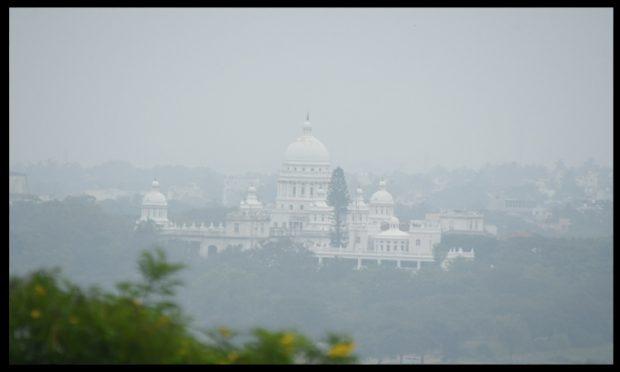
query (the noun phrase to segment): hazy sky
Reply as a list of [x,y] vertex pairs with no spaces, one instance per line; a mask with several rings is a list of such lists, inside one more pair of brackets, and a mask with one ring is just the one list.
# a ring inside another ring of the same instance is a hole
[[301,134],[301,125],[309,109],[315,134],[329,149],[333,165],[342,165],[347,170],[424,170],[433,165],[478,167],[486,163],[515,162],[551,164],[561,158],[568,164],[578,164],[590,157],[604,165],[612,164],[612,9],[103,9],[14,9],[10,9],[10,164],[53,159],[92,165],[111,160],[126,160],[138,166],[173,164],[211,167],[222,172],[276,171],[288,144]]

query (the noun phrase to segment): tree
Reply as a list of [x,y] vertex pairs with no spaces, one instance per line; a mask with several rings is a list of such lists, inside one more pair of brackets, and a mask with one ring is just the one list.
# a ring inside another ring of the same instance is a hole
[[331,235],[331,247],[339,247],[347,245],[348,236],[346,229],[346,219],[347,209],[350,202],[350,198],[344,173],[341,167],[337,167],[333,172],[331,178],[327,198],[327,204],[333,207],[334,225]]
[[60,280],[58,271],[40,270],[26,277],[11,277],[9,285],[9,364],[38,363],[206,363],[226,364],[355,363],[356,357],[352,354],[356,344],[349,337],[328,333],[324,343],[317,344],[296,331],[269,331],[258,327],[246,335],[223,327],[204,332],[208,340],[199,340],[189,326],[189,320],[174,303],[168,302],[179,282],[173,277],[184,265],[167,263],[164,251],[158,250],[154,254],[144,253],[138,262],[143,279],[142,283],[123,283],[118,286],[120,293],[109,293],[95,287],[86,291],[66,280]]

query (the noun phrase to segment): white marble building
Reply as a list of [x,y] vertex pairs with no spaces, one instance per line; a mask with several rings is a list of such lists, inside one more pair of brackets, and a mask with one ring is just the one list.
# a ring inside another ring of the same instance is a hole
[[143,197],[142,206],[142,212],[139,221],[145,221],[150,220],[160,226],[168,224],[167,213],[167,203],[166,198],[160,191],[160,186],[158,181],[154,180],[150,191]]
[[27,179],[26,175],[21,173],[15,172],[9,172],[9,195],[16,194],[29,194]]
[[497,235],[497,226],[485,224],[484,217],[481,213],[473,211],[453,210],[439,212],[437,213],[429,213],[425,215],[426,221],[434,221],[439,224],[442,233],[447,234],[453,233],[462,234],[487,235]]
[[266,207],[257,199],[255,186],[249,186],[246,199],[241,201],[239,209],[227,216],[225,224],[219,226],[191,225],[176,225],[167,220],[165,196],[159,192],[159,184],[154,180],[152,190],[144,197],[141,221],[151,219],[160,227],[162,236],[201,242],[201,255],[206,256],[222,250],[229,246],[239,245],[244,249],[250,249],[268,239],[280,236],[287,236],[303,244],[315,253],[319,260],[338,257],[357,260],[357,266],[361,268],[367,262],[394,261],[396,266],[420,267],[421,263],[434,261],[433,248],[441,239],[441,227],[433,221],[412,221],[407,225],[410,231],[403,231],[399,220],[394,215],[394,199],[387,189],[386,181],[380,181],[379,188],[366,204],[362,189],[357,189],[348,208],[347,227],[349,237],[347,247],[330,247],[330,232],[332,224],[332,208],[326,204],[327,192],[332,172],[329,153],[321,141],[314,137],[308,117],[302,126],[302,134],[287,147],[278,180],[275,205]]

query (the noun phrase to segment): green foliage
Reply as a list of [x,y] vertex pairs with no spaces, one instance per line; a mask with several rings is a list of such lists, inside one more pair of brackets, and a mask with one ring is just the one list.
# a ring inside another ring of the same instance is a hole
[[137,299],[145,304],[154,306],[160,309],[176,309],[176,305],[167,299],[175,294],[175,288],[181,285],[182,281],[171,276],[186,266],[182,264],[172,264],[167,262],[165,252],[161,249],[156,249],[154,253],[147,251],[143,252],[138,262],[139,271],[142,275],[143,281],[138,283],[124,282],[119,283],[117,287],[124,296]]
[[[298,363],[352,363],[356,361],[353,351],[355,346],[350,338],[332,334],[328,335],[325,346],[318,346],[302,334],[290,331],[274,332],[259,328],[252,331],[244,341],[239,341],[241,334],[224,327],[205,332],[209,340],[199,340],[189,327],[188,321],[177,306],[165,300],[174,294],[173,288],[180,283],[172,277],[184,265],[167,263],[164,252],[157,250],[155,254],[145,251],[138,262],[143,277],[140,283],[122,283],[118,294],[107,293],[95,287],[86,292],[67,280],[60,280],[58,271],[38,271],[24,278],[11,276],[9,286],[9,362],[13,364],[34,363],[162,363],[275,364]],[[151,301],[158,295],[164,301]]]
[[347,209],[350,202],[350,198],[344,173],[341,167],[337,167],[332,173],[327,196],[327,204],[333,207],[334,218],[333,219],[333,228],[330,245],[334,247],[346,246],[348,238],[346,231],[346,221]]
[[[380,357],[401,353],[436,354],[445,360],[479,363],[521,361],[544,363],[559,361],[608,363],[611,359],[613,320],[612,284],[613,270],[612,238],[562,239],[537,236],[502,240],[472,236],[451,235],[443,238],[439,252],[453,246],[475,249],[476,259],[472,262],[455,262],[447,273],[435,265],[424,265],[419,274],[364,262],[368,269],[356,271],[354,262],[325,260],[320,268],[310,252],[284,239],[273,241],[262,249],[246,251],[230,249],[204,260],[197,257],[198,248],[192,243],[160,242],[169,259],[186,263],[186,270],[176,272],[186,285],[178,290],[177,301],[200,328],[227,325],[234,329],[250,329],[258,325],[270,329],[294,329],[315,339],[332,330],[349,334],[356,340],[360,357]],[[64,274],[79,284],[96,283],[112,291],[119,280],[145,284],[135,273],[142,248],[152,247],[155,239],[151,232],[135,232],[133,219],[106,214],[97,205],[85,200],[74,199],[60,202],[35,203],[16,203],[10,206],[9,235],[10,273],[19,274],[44,266],[61,266]],[[525,332],[512,341],[504,337],[515,323]],[[171,301],[169,297],[152,296],[149,302]],[[252,334],[239,334],[239,342],[252,338]],[[174,309],[156,309],[164,314],[175,314]],[[27,307],[24,319],[32,321]]]
[[9,269],[11,274],[24,274],[42,267],[62,267],[64,273],[80,283],[97,284],[110,288],[118,279],[132,279],[131,275],[135,272],[134,266],[141,250],[153,246],[157,238],[153,226],[146,226],[136,232],[135,228],[135,218],[129,216],[109,215],[90,198],[73,198],[63,200],[38,203],[24,202],[11,205],[9,211]]
[[56,274],[40,270],[26,278],[11,278],[9,298],[9,363],[194,363],[209,362],[208,356],[202,352],[203,345],[190,335],[182,318],[174,314],[165,313],[155,307],[146,306],[138,299],[103,292],[95,288],[85,292],[67,281],[61,282]]
[[436,264],[424,265],[419,273],[387,267],[386,261],[380,266],[368,263],[366,270],[354,270],[354,261],[325,259],[321,268],[310,253],[283,242],[275,242],[255,251],[224,252],[213,260],[199,261],[189,269],[194,279],[187,289],[187,303],[193,314],[205,314],[204,321],[217,324],[232,324],[241,328],[257,323],[272,327],[292,326],[305,333],[316,334],[332,329],[351,334],[358,343],[360,356],[377,357],[401,354],[437,354],[446,362],[517,362],[531,357],[534,362],[547,362],[539,351],[565,355],[572,348],[592,348],[612,342],[612,298],[611,243],[609,239],[565,240],[538,237],[523,239],[498,240],[484,237],[451,235],[445,238],[439,249],[455,246],[476,249],[475,261],[456,260],[446,273]]

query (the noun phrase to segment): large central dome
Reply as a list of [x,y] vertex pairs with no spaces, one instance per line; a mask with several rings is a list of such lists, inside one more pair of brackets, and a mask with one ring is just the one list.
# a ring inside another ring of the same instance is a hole
[[324,145],[312,135],[312,127],[308,119],[302,127],[303,131],[303,134],[288,146],[285,153],[285,163],[297,163],[320,164],[329,164],[329,153]]

